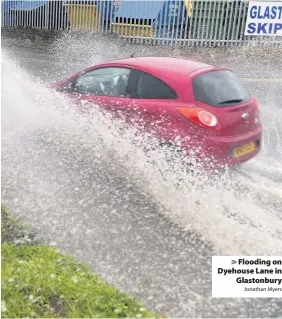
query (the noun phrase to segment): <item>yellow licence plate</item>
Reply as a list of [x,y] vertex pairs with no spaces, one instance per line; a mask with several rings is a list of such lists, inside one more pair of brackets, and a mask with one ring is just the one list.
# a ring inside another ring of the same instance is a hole
[[235,158],[238,158],[255,150],[255,143],[252,142],[252,143],[247,144],[240,147],[234,149],[233,153]]

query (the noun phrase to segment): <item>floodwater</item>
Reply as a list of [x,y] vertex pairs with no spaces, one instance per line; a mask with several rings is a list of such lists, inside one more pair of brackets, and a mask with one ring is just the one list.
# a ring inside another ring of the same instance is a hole
[[[45,84],[62,78],[84,67],[101,61],[123,56],[132,50],[131,46],[124,47],[118,43],[110,45],[97,40],[92,43],[83,38],[78,42],[59,40],[50,48],[19,47],[12,41],[4,41],[2,56],[2,200],[35,229],[39,237],[65,252],[71,253],[87,264],[108,282],[143,299],[147,307],[173,317],[282,317],[282,302],[278,299],[211,299],[211,255],[282,255],[282,131],[281,82],[263,80],[245,81],[250,92],[256,95],[261,105],[261,115],[264,126],[263,150],[258,156],[238,169],[210,176],[201,172],[195,175],[188,173],[174,154],[152,148],[149,153],[144,150],[154,143],[149,136],[140,136],[135,131],[112,119],[93,106],[91,114],[83,115],[64,97],[46,88]],[[238,76],[254,79],[262,77],[282,77],[282,66],[271,67],[271,61],[260,61],[258,56],[252,64],[242,61],[231,60],[223,62],[234,69]],[[154,54],[155,48],[147,48],[141,54]],[[167,155],[173,159],[166,162]]]

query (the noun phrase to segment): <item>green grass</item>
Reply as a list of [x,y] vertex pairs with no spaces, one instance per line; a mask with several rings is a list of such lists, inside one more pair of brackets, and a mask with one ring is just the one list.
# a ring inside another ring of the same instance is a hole
[[[77,262],[75,258],[61,254],[54,249],[47,246],[36,244],[34,242],[24,243],[20,239],[25,238],[26,234],[23,227],[16,222],[2,205],[2,223],[1,227],[2,231],[2,256],[2,305],[1,309],[3,318],[39,318],[119,318],[151,318],[157,316],[140,305],[135,298],[121,292],[103,282],[100,277],[94,275],[88,267]],[[17,244],[13,243],[13,236]]]

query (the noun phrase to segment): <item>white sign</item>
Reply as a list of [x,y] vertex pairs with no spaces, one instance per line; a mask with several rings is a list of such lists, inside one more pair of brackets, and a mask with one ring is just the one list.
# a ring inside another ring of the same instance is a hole
[[212,256],[212,297],[223,298],[282,298],[282,256],[231,256]]
[[282,2],[266,2],[250,1],[249,4],[247,20],[246,22],[245,35],[274,36],[282,36]]

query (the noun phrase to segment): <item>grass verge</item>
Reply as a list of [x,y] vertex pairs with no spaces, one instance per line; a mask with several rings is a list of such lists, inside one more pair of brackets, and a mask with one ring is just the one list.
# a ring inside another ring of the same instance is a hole
[[143,307],[135,298],[121,292],[103,282],[100,277],[94,275],[88,267],[80,263],[73,257],[60,254],[56,249],[34,242],[23,225],[18,223],[2,204],[1,209],[2,221],[1,226],[2,236],[1,240],[2,244],[2,300],[1,305],[2,318],[70,318],[142,318],[152,318],[157,316]]

